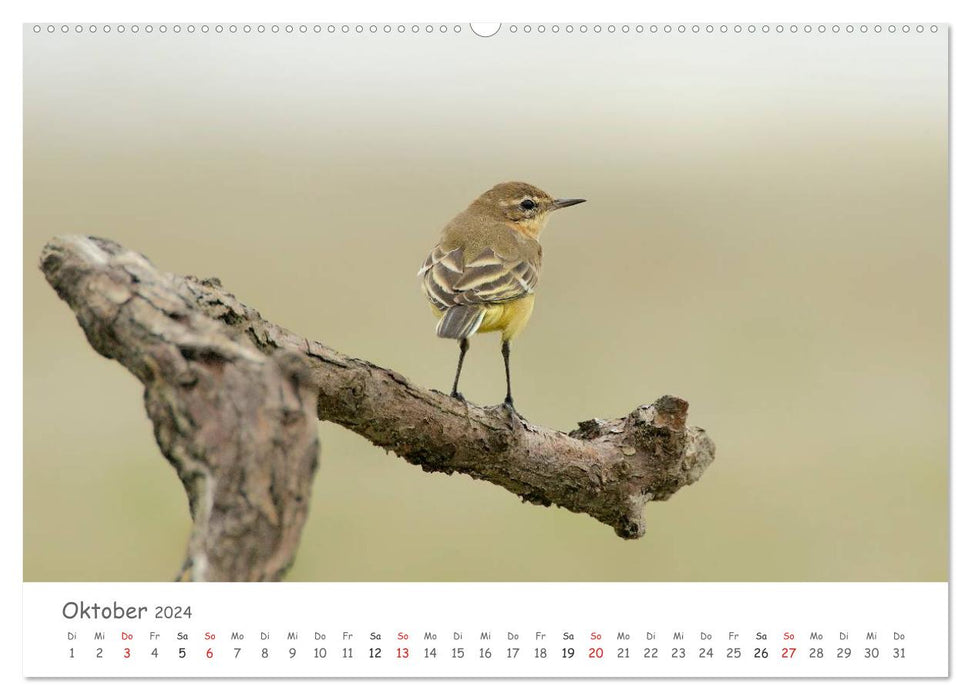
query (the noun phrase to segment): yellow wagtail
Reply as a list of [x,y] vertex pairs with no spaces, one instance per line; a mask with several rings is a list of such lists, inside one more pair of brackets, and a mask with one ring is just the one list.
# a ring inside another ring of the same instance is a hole
[[464,358],[469,346],[468,338],[475,333],[501,331],[501,352],[504,359],[507,391],[504,404],[514,411],[509,368],[510,342],[525,326],[533,310],[535,290],[541,269],[542,251],[538,238],[553,211],[581,203],[585,199],[555,199],[535,186],[520,182],[505,182],[497,185],[477,198],[445,226],[440,241],[428,256],[418,273],[425,294],[439,320],[436,330],[439,337],[458,339],[460,350],[451,396],[464,400],[457,388]]

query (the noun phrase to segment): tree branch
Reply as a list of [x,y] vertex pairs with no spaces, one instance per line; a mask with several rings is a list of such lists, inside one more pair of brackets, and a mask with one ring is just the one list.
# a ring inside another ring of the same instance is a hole
[[305,516],[318,452],[314,416],[346,427],[430,472],[462,473],[497,484],[531,503],[558,506],[594,517],[627,539],[644,535],[643,508],[648,501],[665,500],[682,487],[697,481],[714,458],[714,444],[701,428],[686,426],[687,401],[667,395],[618,419],[584,421],[569,434],[530,424],[500,407],[479,407],[412,384],[401,374],[343,354],[277,326],[237,300],[214,279],[204,280],[159,272],[144,257],[110,241],[88,237],[57,237],[45,246],[40,264],[50,284],[74,311],[92,346],[100,353],[122,363],[145,384],[145,401],[160,446],[186,486],[195,525],[188,552],[194,580],[273,580],[291,563]]

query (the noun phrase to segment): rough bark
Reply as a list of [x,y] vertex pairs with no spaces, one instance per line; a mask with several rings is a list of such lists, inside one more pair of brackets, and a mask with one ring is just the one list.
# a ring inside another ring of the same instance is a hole
[[644,535],[644,504],[666,499],[682,487],[697,481],[714,458],[715,446],[703,429],[686,425],[688,402],[668,395],[614,420],[587,419],[569,434],[530,424],[502,407],[481,407],[414,385],[398,372],[353,358],[273,324],[222,288],[217,279],[202,280],[157,271],[144,257],[110,241],[88,237],[57,237],[45,246],[40,264],[49,282],[74,311],[95,350],[122,363],[145,384],[145,400],[161,450],[177,470],[188,493],[195,525],[187,558],[193,580],[273,580],[291,563],[305,516],[318,453],[314,416],[346,427],[429,472],[462,473],[497,484],[531,503],[558,506],[594,517],[627,539]]

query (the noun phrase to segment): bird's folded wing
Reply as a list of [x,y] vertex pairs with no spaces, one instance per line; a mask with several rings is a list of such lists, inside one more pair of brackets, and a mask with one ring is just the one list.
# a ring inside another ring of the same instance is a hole
[[507,302],[533,293],[538,279],[536,266],[527,260],[508,260],[488,248],[469,262],[465,262],[463,248],[445,250],[439,246],[432,250],[418,273],[422,278],[423,288],[430,301],[441,310],[458,305],[472,305]]

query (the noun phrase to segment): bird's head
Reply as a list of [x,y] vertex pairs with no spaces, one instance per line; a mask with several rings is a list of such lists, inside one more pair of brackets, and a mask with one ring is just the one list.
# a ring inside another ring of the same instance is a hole
[[549,215],[554,211],[584,202],[584,199],[556,199],[544,191],[530,184],[521,182],[504,182],[495,186],[477,198],[471,205],[489,216],[499,220],[527,235],[537,237],[546,225]]

